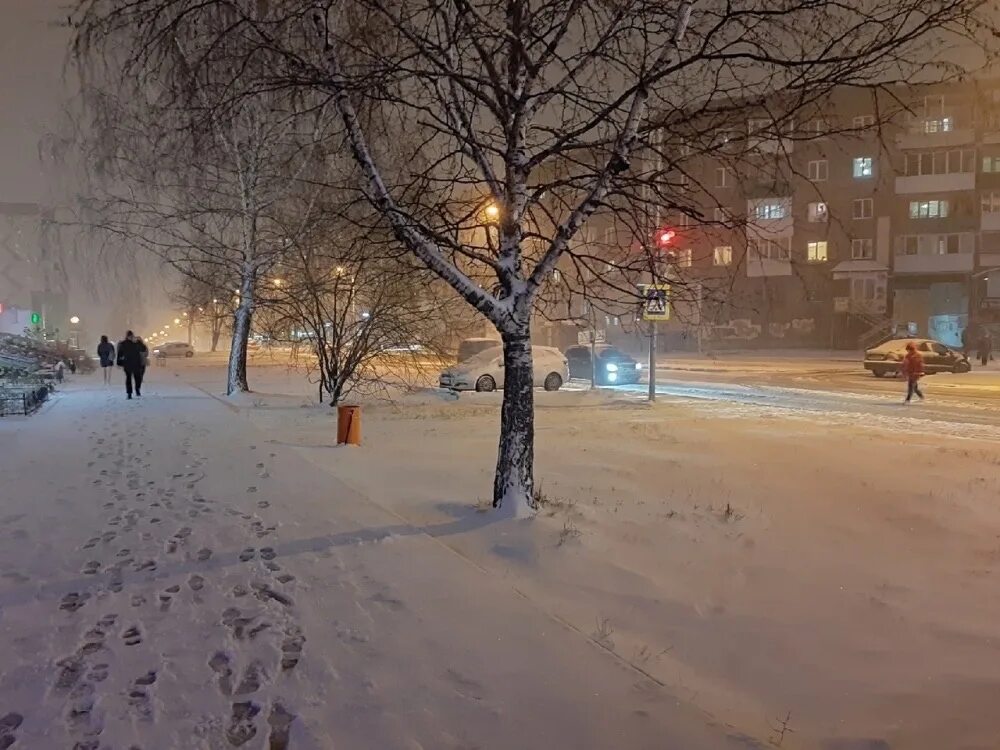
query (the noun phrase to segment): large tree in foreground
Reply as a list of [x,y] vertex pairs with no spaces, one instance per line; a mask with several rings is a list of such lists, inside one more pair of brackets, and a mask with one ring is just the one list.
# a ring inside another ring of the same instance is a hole
[[[760,141],[785,138],[804,113],[814,113],[837,86],[877,89],[891,83],[938,79],[955,71],[941,63],[959,44],[974,55],[996,31],[991,5],[983,0],[800,0],[728,2],[682,0],[263,0],[225,31],[284,58],[263,86],[304,88],[330,94],[363,181],[364,194],[403,246],[495,326],[503,342],[506,376],[493,502],[523,514],[532,507],[534,446],[531,335],[532,308],[562,260],[593,253],[578,237],[597,213],[647,217],[670,211],[700,216],[700,186],[691,165],[707,156],[750,161]],[[82,19],[132,24],[150,46],[215,5],[233,6],[232,0],[86,0]],[[636,221],[634,248],[615,268],[657,276],[671,267],[649,251],[648,222]]]

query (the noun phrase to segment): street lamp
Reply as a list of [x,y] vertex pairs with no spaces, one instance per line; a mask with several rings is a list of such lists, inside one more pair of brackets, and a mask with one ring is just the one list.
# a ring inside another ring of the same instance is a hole
[[181,321],[180,320],[179,318],[175,318],[173,322],[175,325],[179,325]]
[[491,220],[495,220],[499,217],[500,211],[498,206],[494,203],[491,203],[485,207],[485,214],[487,218]]
[[74,325],[75,325],[79,324],[80,320],[80,318],[79,317],[74,315],[70,319],[70,323]]

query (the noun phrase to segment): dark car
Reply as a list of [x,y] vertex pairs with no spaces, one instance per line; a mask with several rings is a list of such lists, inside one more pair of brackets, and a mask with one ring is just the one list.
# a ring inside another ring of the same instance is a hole
[[883,377],[888,374],[898,375],[901,363],[906,353],[906,345],[912,342],[923,357],[925,373],[932,374],[944,372],[959,373],[968,373],[971,369],[971,364],[965,355],[935,340],[914,338],[901,338],[885,342],[874,348],[867,350],[865,354],[864,367],[878,377]]
[[[612,346],[602,344],[595,347],[596,362],[595,379],[598,384],[605,385],[630,384],[638,383],[642,366],[634,358]],[[590,380],[592,371],[590,345],[580,345],[566,349],[570,377]]]

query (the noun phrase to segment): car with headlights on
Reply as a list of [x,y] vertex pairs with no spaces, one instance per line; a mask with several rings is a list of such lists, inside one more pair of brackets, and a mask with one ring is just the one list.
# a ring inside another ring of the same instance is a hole
[[899,373],[902,361],[906,354],[906,345],[912,342],[923,357],[925,373],[932,374],[945,372],[956,373],[968,373],[972,368],[967,356],[935,340],[916,338],[902,338],[888,341],[865,352],[864,367],[878,377],[883,377],[890,374],[895,375]]
[[[594,347],[594,360],[597,364],[593,372],[596,384],[605,385],[634,384],[639,382],[642,365],[629,355],[614,347],[606,344],[599,344]],[[593,366],[590,345],[579,345],[568,348],[565,352],[568,361],[570,377],[590,380]]]
[[[452,390],[474,390],[482,393],[504,388],[504,367],[502,347],[495,347],[477,353],[468,359],[442,371],[439,377],[439,387]],[[569,377],[567,360],[559,350],[551,347],[532,346],[534,386],[550,391],[558,390]]]

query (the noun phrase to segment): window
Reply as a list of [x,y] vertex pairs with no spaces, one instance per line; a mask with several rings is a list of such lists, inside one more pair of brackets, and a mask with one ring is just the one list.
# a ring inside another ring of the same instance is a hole
[[873,176],[873,161],[872,157],[856,157],[853,161],[853,176],[856,178],[868,178]]
[[[957,150],[917,153],[910,153],[906,155],[905,172],[906,176],[917,176],[974,172],[975,154],[973,149]],[[1000,158],[996,164],[1000,169]],[[990,171],[986,169],[984,159],[984,171]]]
[[808,221],[815,223],[825,223],[828,219],[828,213],[827,204],[824,202],[812,202],[808,204]]
[[786,209],[785,204],[781,201],[764,201],[756,205],[754,213],[755,217],[762,220],[781,219],[785,218],[786,214]]
[[851,246],[851,257],[855,260],[868,260],[873,258],[873,240],[869,238],[852,239]]
[[748,250],[751,257],[761,260],[765,259],[787,261],[790,259],[790,238],[780,238],[773,240],[768,240],[762,239],[748,241]]
[[937,218],[946,218],[949,214],[949,202],[946,200],[930,200],[928,201],[911,201],[909,205],[909,214],[910,218],[920,219]]
[[731,218],[728,209],[721,207],[715,207],[713,214],[713,219],[715,222],[722,223],[729,221]]
[[808,161],[808,178],[810,181],[817,182],[826,181],[828,177],[828,164],[827,160]]
[[868,219],[873,217],[873,198],[863,198],[853,200],[853,213],[852,215],[854,219]]
[[810,262],[824,262],[828,260],[827,247],[827,241],[815,241],[807,243],[807,260]]
[[669,257],[677,268],[690,268],[692,265],[692,249],[680,249],[669,253]]
[[760,118],[753,118],[748,120],[748,132],[752,135],[766,135],[771,125],[771,120]]
[[732,264],[732,246],[719,246],[714,248],[713,253],[713,265],[718,266],[728,266]]
[[973,233],[904,235],[897,238],[896,255],[915,255],[926,256],[974,253],[975,237]]
[[924,120],[923,125],[923,132],[929,134],[941,132],[949,132],[953,130],[953,119],[950,117],[940,117],[942,118]]
[[861,115],[853,117],[853,127],[857,129],[863,129],[872,127],[874,124],[874,115]]
[[924,98],[924,114],[928,117],[939,117],[943,115],[944,111],[944,99],[943,95],[926,95]]
[[828,122],[821,118],[808,121],[803,124],[803,132],[808,136],[815,138],[820,138],[826,136],[828,133],[830,128]]
[[982,172],[1000,172],[1000,156],[984,156],[982,160]]
[[989,214],[1000,213],[1000,192],[992,191],[991,192],[985,193],[981,196],[981,210],[982,214]]
[[873,301],[876,297],[876,280],[871,277],[858,277],[852,279],[850,294],[851,298],[856,301]]
[[729,186],[728,171],[725,167],[718,167],[715,171],[715,186],[717,187],[724,188]]
[[552,280],[558,284],[561,280],[561,272],[557,269],[552,270]]

